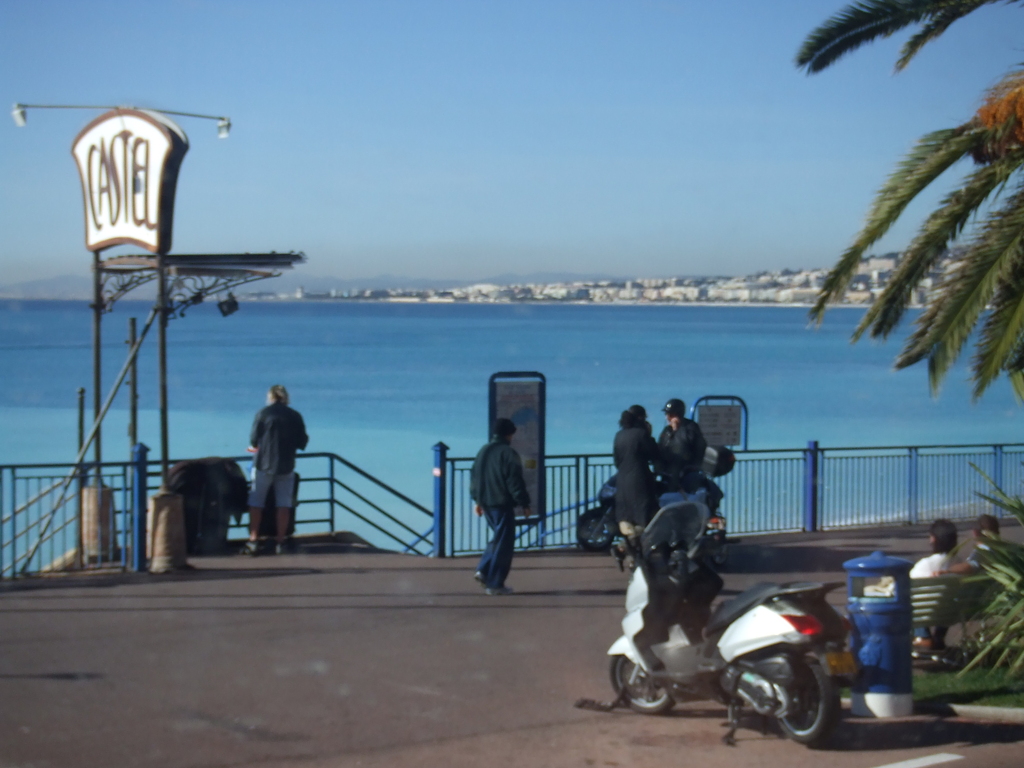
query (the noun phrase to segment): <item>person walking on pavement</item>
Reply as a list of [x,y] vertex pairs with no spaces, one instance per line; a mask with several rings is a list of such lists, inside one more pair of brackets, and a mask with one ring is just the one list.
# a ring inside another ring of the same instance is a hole
[[498,418],[495,422],[491,440],[478,452],[471,470],[470,494],[475,504],[475,511],[478,516],[484,516],[493,534],[479,562],[475,577],[484,587],[487,595],[506,595],[514,591],[505,584],[513,558],[515,535],[515,507],[521,507],[524,515],[530,516],[530,499],[523,476],[522,462],[518,454],[510,445],[512,435],[516,432],[516,426],[508,418]]
[[646,413],[641,406],[633,406],[621,414],[619,423],[620,429],[616,434],[613,445],[613,456],[617,474],[615,501],[615,512],[620,531],[628,539],[634,538],[646,526],[657,506],[654,477],[649,464],[658,460],[659,453],[646,420]]
[[659,435],[658,446],[660,455],[659,472],[663,475],[669,491],[674,492],[681,490],[692,494],[701,486],[702,478],[698,471],[703,461],[707,445],[699,425],[695,422],[685,417],[685,403],[677,398],[671,398],[662,409],[666,417],[667,425]]
[[251,431],[249,452],[255,453],[251,490],[249,496],[249,540],[243,550],[243,554],[258,555],[258,542],[263,509],[270,487],[274,488],[276,504],[276,554],[284,554],[295,483],[294,469],[296,450],[306,449],[308,438],[302,416],[289,406],[289,394],[283,385],[274,385],[268,390],[267,405],[257,413]]

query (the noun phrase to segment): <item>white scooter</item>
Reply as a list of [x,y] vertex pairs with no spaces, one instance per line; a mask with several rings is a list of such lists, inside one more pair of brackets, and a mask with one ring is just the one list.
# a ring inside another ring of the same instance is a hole
[[728,706],[730,728],[723,740],[733,746],[742,711],[748,707],[764,717],[775,717],[787,738],[815,747],[827,740],[840,715],[839,688],[856,674],[853,656],[846,648],[848,629],[845,620],[826,602],[825,595],[843,583],[759,584],[719,606],[712,616],[709,606],[722,587],[722,581],[701,556],[708,508],[696,503],[680,503],[661,509],[641,536],[638,564],[627,589],[623,634],[609,649],[611,682],[620,702],[641,713],[658,714],[668,711],[678,701],[713,698]]

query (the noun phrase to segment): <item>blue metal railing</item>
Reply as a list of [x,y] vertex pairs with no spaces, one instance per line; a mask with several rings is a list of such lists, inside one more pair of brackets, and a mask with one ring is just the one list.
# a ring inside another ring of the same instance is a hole
[[[719,480],[725,495],[721,511],[728,517],[730,531],[739,534],[923,523],[941,517],[964,520],[993,509],[975,493],[988,490],[986,481],[970,465],[976,465],[1011,494],[1018,493],[1024,480],[1024,444],[824,448],[813,442],[806,448],[738,452],[735,470]],[[127,568],[140,548],[135,542],[140,526],[135,519],[136,497],[144,499],[157,488],[159,463],[154,461],[135,469],[130,462],[104,462],[99,469],[112,496],[110,514],[93,514],[84,527],[86,478],[95,478],[96,464],[0,465],[0,578],[78,568]],[[434,510],[428,509],[343,458],[328,452],[298,456],[299,487],[298,534],[348,530],[377,546],[416,554],[457,555],[481,552],[491,535],[484,520],[475,515],[469,495],[470,457],[448,458],[444,444],[435,445]],[[575,526],[580,513],[596,504],[599,489],[614,471],[610,453],[546,456],[546,514],[521,521],[517,543],[519,549],[565,548],[576,544]],[[245,536],[244,524],[229,529],[238,539]],[[70,476],[70,493],[62,490]]]
[[[831,529],[860,526],[909,524],[929,521],[942,517],[955,520],[972,519],[982,512],[1000,512],[976,496],[976,491],[988,491],[987,481],[970,466],[975,464],[1009,493],[1019,493],[1024,475],[1024,444],[823,448],[813,441],[805,448],[737,452],[737,464],[730,474],[718,480],[725,494],[720,511],[728,518],[730,531],[738,534]],[[516,547],[523,549],[559,548],[576,544],[575,525],[578,514],[596,503],[597,491],[614,471],[611,454],[546,456],[546,516],[522,521]],[[445,456],[434,474],[443,473],[443,486],[448,490],[435,514],[444,523],[442,556],[481,552],[490,536],[485,522],[474,514],[469,494],[469,473],[473,458]]]
[[[79,569],[127,569],[141,547],[136,541],[138,499],[144,499],[159,488],[160,461],[146,461],[138,468],[131,462],[105,462],[100,466],[104,487],[110,491],[110,505],[90,504],[87,496],[96,492],[86,484],[96,482],[96,463],[68,464],[0,465],[0,578]],[[329,453],[299,454],[295,469],[301,476],[295,533],[335,532],[343,528],[376,545],[420,555],[433,552],[433,512],[340,456]],[[229,528],[229,535],[244,539],[247,529],[244,521]],[[231,457],[245,467],[251,457]],[[136,485],[145,485],[143,494],[136,493]]]

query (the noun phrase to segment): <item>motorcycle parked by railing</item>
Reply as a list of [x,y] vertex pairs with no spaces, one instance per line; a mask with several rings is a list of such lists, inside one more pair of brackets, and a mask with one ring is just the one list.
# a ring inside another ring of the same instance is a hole
[[774,719],[789,739],[817,747],[827,740],[840,715],[839,689],[856,673],[852,654],[846,649],[847,623],[825,600],[825,595],[843,583],[759,584],[720,606],[712,615],[709,607],[723,584],[705,558],[704,521],[708,513],[697,503],[681,503],[662,508],[641,535],[636,566],[626,592],[626,615],[622,621],[623,634],[609,649],[611,683],[618,697],[615,704],[627,705],[639,713],[658,714],[670,710],[677,701],[712,698],[728,706],[730,728],[723,740],[731,746],[744,708]]
[[[616,520],[615,511],[616,475],[612,475],[602,486],[598,493],[598,505],[582,513],[577,519],[577,541],[584,550],[598,552],[611,550],[622,565],[626,550]],[[666,484],[659,480],[659,508],[686,500],[709,506],[709,483],[721,497],[721,492],[710,478],[726,475],[734,467],[735,457],[730,449],[719,447],[708,447],[699,480],[692,492],[665,492]],[[728,538],[726,517],[718,513],[716,504],[715,512],[708,515],[705,531],[706,539],[706,557],[719,568],[724,568],[728,560],[728,545],[738,543],[740,539]]]

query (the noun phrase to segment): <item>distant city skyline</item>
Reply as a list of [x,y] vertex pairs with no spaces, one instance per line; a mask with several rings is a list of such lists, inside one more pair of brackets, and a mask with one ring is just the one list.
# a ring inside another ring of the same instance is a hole
[[[687,275],[663,276],[590,274],[543,272],[524,274],[506,274],[456,280],[380,275],[361,279],[309,275],[299,268],[267,281],[259,281],[233,289],[239,298],[287,300],[318,299],[420,300],[487,301],[494,302],[539,300],[617,302],[669,301],[674,302],[752,302],[812,304],[827,272],[827,268],[763,270],[747,275]],[[91,275],[64,275],[10,284],[0,283],[0,299],[91,300],[93,287]],[[875,300],[901,257],[897,251],[865,258],[846,298],[846,303],[863,304]],[[155,286],[146,283],[124,297],[130,300],[155,300]],[[919,290],[928,290],[946,265],[943,259]]]
[[[304,250],[310,261],[299,270],[310,276],[360,280],[387,274],[438,282],[544,272],[621,276],[726,275],[831,266],[859,228],[873,194],[916,139],[928,131],[961,123],[975,110],[984,89],[1018,61],[1019,7],[990,6],[957,24],[896,77],[890,73],[904,34],[878,44],[812,78],[796,70],[792,57],[808,32],[846,4],[837,0],[742,0],[714,5],[683,0],[486,3],[466,1],[238,2],[234,0],[148,4],[98,0],[94,2],[0,2],[0,89],[7,102],[124,104],[231,116],[231,138],[218,141],[214,124],[181,118],[192,144],[182,166],[174,230],[175,253]],[[0,116],[0,286],[88,273],[90,257],[84,249],[81,192],[69,146],[77,133],[97,112],[29,111],[24,129]],[[921,198],[875,252],[900,250],[951,180]]]

